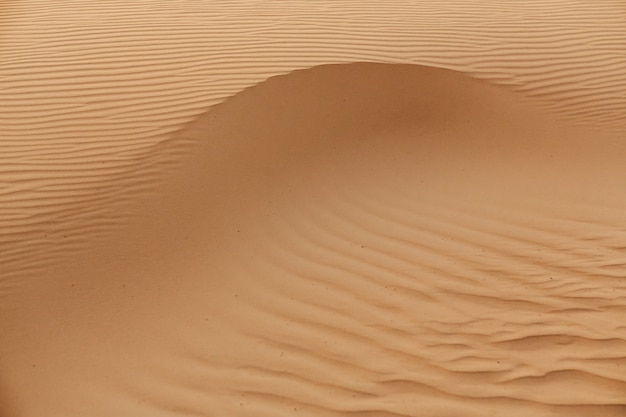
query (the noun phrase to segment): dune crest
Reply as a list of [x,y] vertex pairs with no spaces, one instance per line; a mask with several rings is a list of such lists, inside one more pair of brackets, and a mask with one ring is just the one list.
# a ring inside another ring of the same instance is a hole
[[[229,99],[183,128],[166,152],[179,168],[160,176],[160,153],[136,171],[135,184],[151,184],[145,192],[123,191],[134,182],[116,184],[128,204],[117,220],[122,227],[106,238],[80,241],[76,248],[64,247],[43,274],[33,269],[4,290],[0,325],[5,343],[0,343],[0,380],[6,400],[0,413],[18,416],[116,415],[161,416],[176,414],[247,416],[306,415],[463,416],[622,416],[626,410],[625,329],[621,319],[626,312],[624,194],[626,146],[617,134],[576,127],[545,113],[537,101],[454,71],[428,67],[360,63],[322,66],[274,77]],[[84,231],[99,211],[79,219],[71,228]]]
[[[14,262],[50,256],[44,251],[46,234],[63,246],[70,217],[83,214],[73,209],[78,200],[98,206],[112,204],[120,197],[109,193],[110,184],[129,179],[138,160],[213,105],[271,76],[323,64],[368,61],[403,64],[420,64],[462,71],[546,99],[546,104],[573,122],[626,133],[626,76],[626,10],[622,0],[573,1],[556,0],[524,1],[447,0],[441,3],[401,0],[371,0],[347,1],[221,0],[176,2],[103,0],[95,2],[54,2],[35,0],[26,2],[5,1],[0,7],[2,59],[0,63],[0,215],[0,264],[6,256]],[[102,221],[92,227],[103,235],[116,214],[101,213]],[[80,246],[80,237],[70,244]]]

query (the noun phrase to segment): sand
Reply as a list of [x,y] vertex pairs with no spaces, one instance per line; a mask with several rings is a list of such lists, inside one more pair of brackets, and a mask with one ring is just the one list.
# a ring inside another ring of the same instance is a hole
[[0,416],[344,416],[626,416],[626,193],[626,95],[626,10],[620,2],[413,2],[239,1],[209,2],[34,2],[1,6],[0,119]]

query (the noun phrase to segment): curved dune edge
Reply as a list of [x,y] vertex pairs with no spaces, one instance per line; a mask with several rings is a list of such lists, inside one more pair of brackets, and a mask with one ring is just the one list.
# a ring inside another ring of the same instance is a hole
[[[623,2],[614,0],[574,1],[555,0],[498,2],[469,0],[447,0],[443,3],[402,0],[289,1],[213,0],[209,2],[159,2],[104,0],[93,2],[55,2],[32,0],[25,2],[3,2],[0,9],[2,59],[0,63],[0,225],[0,264],[7,257],[20,262],[32,252],[20,237],[26,231],[34,234],[29,240],[41,247],[37,234],[55,224],[54,240],[63,241],[68,206],[79,200],[86,202],[115,201],[118,196],[105,196],[107,187],[131,174],[138,160],[157,144],[172,138],[184,125],[211,106],[271,76],[323,64],[367,61],[425,65],[454,69],[545,99],[546,104],[570,121],[620,133],[626,132],[626,42],[626,10]],[[100,226],[96,233],[106,233],[107,226]]]
[[[176,414],[245,416],[308,415],[444,416],[451,415],[623,416],[625,409],[626,328],[621,320],[626,312],[624,198],[624,142],[556,122],[518,95],[450,70],[400,65],[354,64],[318,67],[278,77],[244,91],[190,124],[176,139],[179,169],[168,172],[156,192],[124,193],[127,183],[115,184],[129,201],[118,222],[129,225],[106,239],[81,241],[71,259],[72,246],[56,246],[55,261],[44,273],[34,268],[4,289],[2,300],[0,357],[3,415],[24,416],[110,415],[161,416]],[[154,156],[134,181],[139,184],[156,181],[166,152]],[[72,226],[83,232],[100,211]]]

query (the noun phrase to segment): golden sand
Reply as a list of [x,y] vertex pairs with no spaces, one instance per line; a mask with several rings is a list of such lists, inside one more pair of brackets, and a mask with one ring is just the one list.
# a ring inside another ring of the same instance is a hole
[[626,117],[626,10],[620,2],[499,2],[447,0],[442,2],[375,1],[235,1],[201,2],[32,2],[1,7],[0,118],[0,417],[135,416],[535,416],[626,416]]

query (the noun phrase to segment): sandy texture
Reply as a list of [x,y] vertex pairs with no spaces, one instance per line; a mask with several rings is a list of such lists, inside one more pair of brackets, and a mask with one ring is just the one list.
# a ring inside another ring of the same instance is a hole
[[[0,416],[220,415],[401,416],[626,416],[626,218],[626,141],[626,10],[620,2],[430,2],[287,2],[283,1],[34,3],[3,7],[0,118]],[[388,64],[317,65],[371,60]]]

